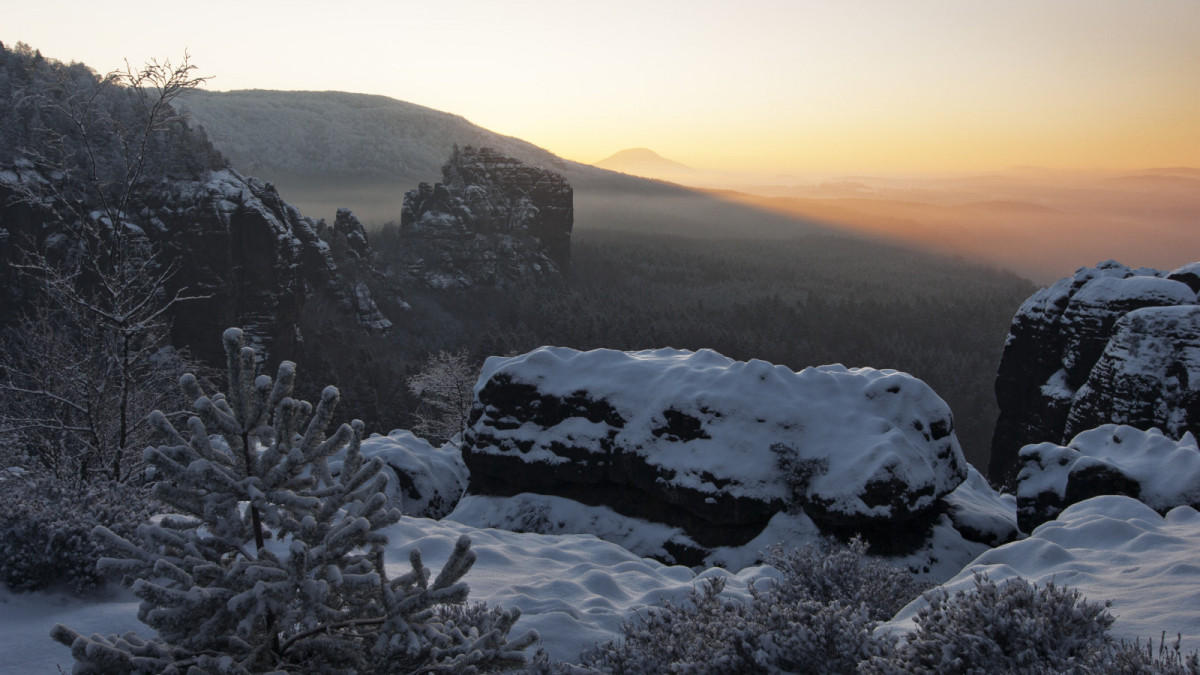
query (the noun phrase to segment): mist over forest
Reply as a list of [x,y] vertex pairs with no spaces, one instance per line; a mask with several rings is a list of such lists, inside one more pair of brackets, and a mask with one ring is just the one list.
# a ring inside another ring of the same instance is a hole
[[[339,206],[349,208],[369,225],[372,246],[386,259],[394,245],[383,226],[399,221],[404,191],[441,179],[441,166],[454,143],[479,143],[562,173],[572,182],[575,206],[571,271],[562,284],[444,293],[405,288],[405,299],[415,309],[401,316],[389,344],[367,349],[390,370],[404,372],[434,350],[467,348],[475,357],[522,352],[546,344],[588,349],[710,348],[738,360],[761,359],[798,369],[830,363],[900,369],[928,381],[951,406],[968,460],[984,468],[997,409],[990,388],[1012,314],[1034,287],[1014,274],[898,243],[733,198],[560,160],[528,144],[483,130],[459,118],[386,98],[327,92],[195,92],[182,100],[185,108],[238,168],[275,182],[284,197],[312,216],[330,218]],[[391,397],[363,393],[373,420],[383,427],[406,426],[412,401],[398,382]],[[356,387],[331,364],[320,373],[356,401]]]

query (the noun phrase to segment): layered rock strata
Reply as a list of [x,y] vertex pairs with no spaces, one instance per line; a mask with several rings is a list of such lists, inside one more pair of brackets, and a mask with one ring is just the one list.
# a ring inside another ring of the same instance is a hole
[[1197,305],[1198,263],[1170,272],[1129,268],[1109,260],[1094,268],[1085,268],[1030,297],[1015,314],[998,371],[995,390],[1000,412],[993,438],[989,477],[993,483],[1012,485],[1019,467],[1018,452],[1026,445],[1044,442],[1062,444],[1081,431],[1106,423],[1128,424],[1143,429],[1157,427],[1173,438],[1200,430],[1200,309]]
[[[464,446],[472,494],[508,496],[526,492],[566,497],[585,504],[609,507],[621,514],[682,528],[699,549],[745,544],[759,534],[773,515],[785,510],[801,511],[825,532],[841,536],[864,534],[881,550],[902,551],[921,546],[935,518],[953,509],[943,500],[969,475],[946,404],[923,382],[897,371],[825,366],[797,371],[759,361],[737,362],[708,350],[691,352],[668,349],[641,352],[591,351],[544,347],[519,357],[488,359],[479,383]],[[676,560],[694,559],[696,552],[676,551]]]

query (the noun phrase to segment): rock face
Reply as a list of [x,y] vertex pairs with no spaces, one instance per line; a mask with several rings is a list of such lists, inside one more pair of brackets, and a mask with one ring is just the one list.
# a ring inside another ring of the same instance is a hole
[[1144,431],[1125,425],[1108,424],[1078,434],[1067,446],[1045,443],[1027,446],[1020,453],[1022,466],[1017,479],[1017,513],[1021,529],[1030,533],[1036,526],[1055,518],[1070,505],[1101,495],[1120,495],[1135,498],[1162,514],[1178,506],[1200,506],[1200,450],[1192,433],[1185,433],[1180,441],[1174,441],[1155,429]]
[[994,483],[1012,485],[1019,467],[1018,453],[1023,446],[1041,442],[1063,443],[1081,431],[1106,423],[1122,423],[1145,429],[1157,427],[1176,439],[1186,431],[1200,432],[1200,309],[1197,305],[1200,264],[1192,264],[1170,273],[1147,269],[1132,270],[1111,260],[1093,268],[1085,268],[1028,298],[1015,315],[997,374],[995,390],[1000,412],[993,438],[989,477]]
[[528,166],[487,148],[457,148],[443,169],[443,182],[430,186],[427,182],[405,194],[400,229],[402,266],[408,274],[432,288],[503,287],[533,279],[553,277],[570,265],[570,236],[573,224],[573,191],[567,180],[555,172]]
[[[189,179],[166,180],[139,193],[129,220],[134,237],[143,237],[159,249],[161,260],[177,260],[179,269],[168,291],[184,287],[189,295],[209,296],[178,305],[172,317],[172,343],[189,346],[202,358],[216,359],[220,344],[212,337],[231,325],[243,326],[252,342],[277,357],[293,358],[300,351],[298,321],[308,299],[322,296],[365,330],[387,331],[392,323],[379,311],[364,281],[370,270],[365,234],[351,213],[341,214],[333,229],[305,217],[283,200],[272,185],[223,168],[205,171]],[[15,280],[6,292],[6,311],[20,307],[19,281],[9,268],[20,246],[32,244],[53,256],[72,246],[63,211],[49,204],[41,210],[15,201],[17,181],[49,180],[27,165],[17,165],[0,172],[0,227],[6,241],[0,273]]]
[[[946,404],[923,382],[897,371],[824,366],[796,372],[760,361],[736,362],[709,350],[691,352],[668,349],[641,352],[591,351],[545,347],[515,358],[488,358],[479,382],[464,447],[472,494],[506,496],[529,492],[565,497],[585,504],[605,506],[625,515],[682,528],[700,549],[744,544],[758,535],[777,512],[799,509],[827,534],[867,536],[880,550],[905,550],[921,545],[933,520],[948,508],[943,498],[965,481],[967,470]],[[698,560],[698,552],[675,551],[675,561]]]

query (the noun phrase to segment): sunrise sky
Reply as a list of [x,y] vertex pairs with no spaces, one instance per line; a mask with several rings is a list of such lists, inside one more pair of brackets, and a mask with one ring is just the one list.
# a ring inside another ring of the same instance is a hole
[[567,158],[593,163],[623,148],[643,146],[696,168],[731,171],[979,171],[1019,165],[1119,169],[1200,164],[1200,0],[812,1],[709,2],[704,0],[508,1],[216,1],[204,3],[9,1],[1,14],[0,40],[9,46],[21,40],[57,59],[82,61],[101,71],[188,51],[213,90],[249,88],[335,90],[381,94],[459,114],[484,127],[531,141]]

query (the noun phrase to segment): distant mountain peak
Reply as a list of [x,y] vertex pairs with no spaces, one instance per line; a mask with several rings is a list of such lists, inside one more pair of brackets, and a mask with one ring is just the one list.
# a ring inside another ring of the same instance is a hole
[[697,170],[675,161],[665,158],[649,148],[640,147],[622,150],[594,164],[596,167],[628,174],[656,178],[672,179],[691,174],[697,174]]

